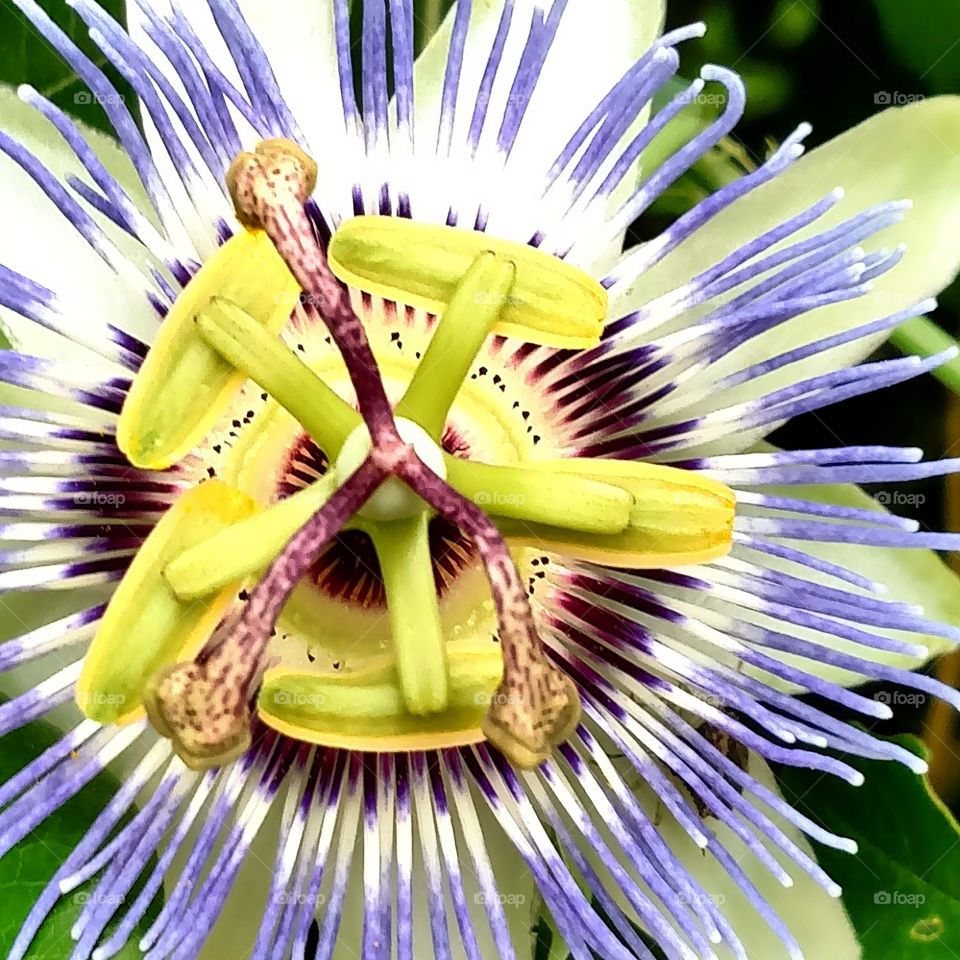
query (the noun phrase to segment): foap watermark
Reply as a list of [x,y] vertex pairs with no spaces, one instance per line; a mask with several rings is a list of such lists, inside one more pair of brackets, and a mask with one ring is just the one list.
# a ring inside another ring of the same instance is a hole
[[696,95],[692,98],[692,103],[701,106],[715,107],[721,109],[726,107],[728,100],[728,94],[724,91],[718,91],[708,92],[704,91]]
[[119,93],[115,92],[108,94],[100,94],[87,90],[83,90],[75,93],[73,97],[73,101],[75,105],[79,106],[96,104],[102,106],[107,106],[118,105],[124,101],[124,97]]
[[298,306],[306,309],[312,307],[321,312],[329,309],[332,305],[331,299],[322,293],[312,293],[304,291],[295,293],[285,292],[276,294],[273,301],[280,307],[285,307],[292,311]]
[[891,706],[923,706],[927,701],[927,696],[921,693],[894,690],[890,691],[881,691],[873,695],[873,699],[877,702]]
[[906,493],[902,491],[892,490],[887,491],[880,491],[874,495],[876,502],[884,506],[891,507],[913,507],[922,506],[926,500],[926,495],[915,493]]
[[510,894],[500,893],[488,894],[483,892],[479,892],[474,895],[474,904],[484,906],[490,904],[496,903],[506,907],[520,907],[527,903],[527,897],[523,894]]
[[275,902],[280,905],[307,906],[315,910],[326,905],[326,894],[318,893],[312,897],[303,892],[295,892],[285,891],[276,895]]
[[925,895],[917,893],[910,893],[899,891],[890,891],[883,890],[874,892],[874,904],[881,906],[903,906],[920,907],[925,903],[926,899]]
[[94,707],[121,707],[127,702],[127,698],[124,694],[116,693],[110,693],[94,690],[96,691],[77,691],[76,698],[79,706],[87,708]]
[[325,695],[320,693],[309,693],[305,691],[285,690],[273,692],[272,698],[274,703],[278,705],[293,706],[304,706],[321,707],[325,704],[327,699]]
[[522,704],[523,698],[519,695],[495,691],[491,693],[485,692],[479,692],[474,695],[474,704],[478,706],[509,706]]
[[927,98],[924,94],[916,93],[910,93],[899,91],[876,91],[874,95],[874,104],[880,106],[901,106],[923,101]]
[[124,904],[124,897],[120,894],[105,894],[94,891],[79,891],[72,896],[73,904],[81,906],[89,904],[111,906],[118,906]]
[[473,299],[475,305],[496,306],[504,307],[507,306],[516,306],[522,303],[522,299],[510,294],[500,294],[490,291],[479,291],[474,294]]
[[74,495],[74,501],[77,506],[94,507],[118,508],[124,505],[126,501],[126,496],[121,493],[109,493],[97,491],[80,491]]
[[678,902],[685,905],[698,906],[707,906],[711,905],[722,906],[726,901],[726,895],[721,893],[711,894],[702,893],[700,894],[692,893],[688,894],[680,893],[677,897]]
[[484,507],[495,506],[499,507],[510,506],[523,506],[526,502],[526,497],[521,494],[498,491],[486,491],[482,490],[474,494],[473,501],[477,506]]

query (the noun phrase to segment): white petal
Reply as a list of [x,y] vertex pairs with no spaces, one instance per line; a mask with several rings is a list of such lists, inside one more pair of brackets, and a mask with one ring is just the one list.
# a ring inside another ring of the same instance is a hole
[[[808,207],[839,186],[846,189],[846,197],[821,221],[797,235],[797,239],[819,232],[877,203],[910,198],[915,204],[903,223],[883,231],[863,245],[869,251],[905,243],[908,251],[902,263],[876,281],[872,294],[798,317],[732,351],[691,384],[698,391],[721,376],[830,335],[906,309],[947,287],[960,266],[960,191],[960,97],[940,97],[881,113],[808,154],[781,176],[733,204],[640,279],[626,302],[634,307],[683,284],[748,241]],[[715,396],[691,409],[691,413],[758,397],[782,385],[819,373],[852,365],[867,355],[884,337],[883,333],[809,358]]]
[[[307,146],[320,165],[319,199],[341,207],[349,198],[349,181],[345,160],[345,128],[336,53],[336,37],[333,0],[285,0],[279,9],[274,0],[238,0],[238,5],[276,77],[280,92],[303,136]],[[238,71],[206,1],[192,0],[179,6],[214,62],[242,93],[243,88]],[[130,35],[147,51],[182,96],[183,86],[172,66],[144,32],[145,16],[134,3],[126,3]],[[144,124],[158,166],[174,194],[183,201],[182,188],[145,110]],[[260,138],[237,113],[233,113],[244,148],[252,148]],[[153,7],[162,15],[169,14],[170,0],[152,0]],[[187,144],[191,154],[200,163],[191,144]],[[336,201],[330,197],[333,190],[339,191]]]
[[[78,325],[91,318],[99,323],[112,322],[136,333],[155,328],[157,320],[144,299],[142,288],[135,289],[104,262],[18,164],[0,154],[0,206],[4,213],[4,228],[0,233],[0,263],[55,291]],[[3,129],[31,152],[60,179],[71,172],[90,182],[81,166],[52,125],[33,109],[20,101],[12,88],[0,87],[0,113]],[[130,162],[113,140],[97,131],[84,129],[85,135],[105,165],[137,202],[142,202],[143,194]],[[67,342],[2,309],[2,320],[16,344],[28,352],[63,356],[63,349],[72,349]],[[129,250],[132,245],[118,235],[119,231],[111,228],[109,233]]]
[[426,163],[419,193],[430,206],[425,216],[443,218],[451,201],[465,225],[471,226],[479,202],[490,215],[490,231],[526,241],[542,223],[545,211],[539,201],[544,189],[544,175],[581,123],[625,71],[656,39],[663,21],[663,0],[612,0],[604,5],[604,16],[597,16],[594,0],[570,0],[533,94],[505,172],[496,150],[496,137],[533,16],[550,5],[538,0],[518,0],[491,99],[477,161],[471,161],[461,146],[466,143],[477,95],[504,3],[475,0],[460,79],[450,163],[430,164],[435,146],[445,71],[456,10],[451,12],[416,64],[416,121],[418,165]]
[[[263,50],[277,79],[282,96],[310,142],[320,151],[333,128],[342,128],[333,13],[333,0],[285,0],[279,5],[273,0],[238,0],[238,6]],[[212,58],[224,73],[239,85],[239,76],[223,39],[206,2],[184,2],[180,7]],[[128,1],[126,5],[131,34],[141,43],[144,16],[137,5]],[[153,6],[161,15],[169,11],[169,0],[151,0]],[[172,76],[172,69],[161,54],[156,61]]]

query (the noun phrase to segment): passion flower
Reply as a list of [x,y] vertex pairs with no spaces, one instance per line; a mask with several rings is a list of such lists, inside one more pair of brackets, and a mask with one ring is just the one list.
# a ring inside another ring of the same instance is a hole
[[[748,853],[782,886],[805,874],[831,897],[840,894],[797,835],[854,850],[790,806],[764,779],[764,759],[860,781],[837,753],[923,765],[922,760],[792,695],[807,690],[869,718],[891,710],[843,686],[863,677],[889,679],[958,703],[957,693],[906,668],[958,631],[895,599],[817,544],[955,550],[960,540],[879,511],[815,500],[804,485],[907,480],[953,472],[957,462],[921,463],[918,451],[864,446],[782,453],[756,444],[787,418],[927,372],[947,356],[855,365],[896,324],[925,310],[956,270],[955,103],[936,100],[886,114],[803,160],[803,126],[757,169],[708,198],[655,239],[623,251],[624,231],[740,119],[745,91],[736,74],[713,65],[650,119],[649,101],[678,71],[678,45],[703,33],[699,24],[655,39],[660,8],[619,0],[600,12],[588,1],[461,3],[415,65],[411,0],[364,2],[358,105],[347,0],[257,10],[226,0],[186,7],[137,0],[129,34],[91,0],[73,0],[93,39],[142,100],[146,135],[101,72],[32,0],[14,0],[104,105],[126,157],[103,157],[61,111],[29,87],[18,94],[50,122],[71,150],[57,158],[27,131],[0,134],[0,148],[54,203],[79,254],[44,266],[23,243],[0,247],[0,299],[22,352],[0,353],[0,379],[16,390],[3,423],[4,590],[61,590],[74,603],[0,646],[0,667],[48,666],[47,677],[0,708],[0,733],[74,702],[79,722],[0,790],[0,850],[7,851],[109,764],[127,762],[125,782],[37,899],[9,957],[21,960],[59,896],[92,877],[100,878],[73,931],[75,960],[116,956],[167,879],[167,901],[140,941],[149,960],[198,957],[258,836],[267,836],[274,868],[250,955],[258,959],[341,955],[511,957],[522,951],[490,853],[505,842],[522,858],[573,957],[649,958],[640,927],[672,958],[775,955],[744,932],[667,839],[678,826],[764,920],[783,954],[799,958],[802,948],[739,859]],[[717,85],[726,107],[718,120],[653,170],[643,164],[655,138],[709,85]],[[348,884],[362,872],[364,901],[351,907]],[[340,933],[354,913],[363,918],[358,939]],[[281,808],[279,835],[264,824],[271,807]]]

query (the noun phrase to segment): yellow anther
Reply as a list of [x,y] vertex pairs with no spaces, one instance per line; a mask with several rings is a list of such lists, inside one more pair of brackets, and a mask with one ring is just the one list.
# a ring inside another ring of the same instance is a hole
[[481,232],[415,222],[406,218],[361,215],[343,223],[333,237],[329,251],[329,266],[341,281],[364,291],[442,315],[456,293],[461,282],[479,256],[488,251],[513,264],[517,272],[510,292],[504,299],[495,332],[536,343],[569,348],[587,348],[598,343],[609,304],[606,290],[588,274],[556,257],[525,244],[506,241]]
[[612,534],[594,534],[562,529],[545,524],[498,520],[499,528],[513,543],[546,549],[587,561],[636,569],[644,569],[704,563],[725,555],[730,551],[736,501],[734,492],[722,484],[694,472],[662,465],[610,459],[564,459],[537,462],[537,467],[548,472],[571,474],[619,486],[633,497],[629,526],[621,532]]
[[180,602],[161,575],[164,567],[173,558],[254,512],[253,500],[217,480],[209,480],[181,495],[152,531],[112,597],[84,661],[75,697],[85,715],[102,723],[124,723],[143,716],[143,692],[151,676],[162,667],[196,655],[213,632],[239,586],[235,582],[200,602]]
[[450,665],[448,708],[442,712],[418,717],[407,710],[392,658],[373,660],[361,670],[349,674],[311,673],[276,667],[266,673],[256,710],[265,724],[282,733],[302,741],[346,749],[383,752],[430,750],[482,742],[485,738],[481,728],[504,669],[499,647],[493,642],[452,641],[447,645]]
[[133,465],[147,469],[166,469],[190,453],[221,418],[245,379],[196,333],[194,319],[216,296],[232,301],[274,333],[279,331],[289,318],[299,295],[299,287],[265,233],[243,230],[231,238],[208,260],[180,295],[164,321],[124,403],[117,430],[117,444]]

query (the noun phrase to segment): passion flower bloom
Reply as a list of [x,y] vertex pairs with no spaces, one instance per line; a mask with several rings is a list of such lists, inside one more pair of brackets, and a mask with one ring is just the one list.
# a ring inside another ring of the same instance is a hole
[[[114,957],[133,936],[149,959],[198,957],[249,857],[272,872],[246,947],[253,958],[524,956],[526,874],[573,957],[650,958],[640,927],[672,958],[753,957],[824,955],[812,933],[778,917],[765,878],[838,892],[800,835],[853,852],[856,846],[795,811],[772,786],[763,761],[809,768],[859,784],[863,777],[840,756],[924,762],[793,694],[806,691],[869,719],[890,716],[889,706],[847,688],[867,677],[892,681],[958,703],[957,693],[908,669],[959,638],[960,630],[884,593],[878,577],[922,566],[921,581],[943,575],[929,551],[957,549],[960,537],[814,490],[856,483],[900,484],[957,470],[957,461],[922,462],[919,450],[868,446],[781,452],[759,442],[788,418],[921,375],[952,355],[857,364],[901,321],[926,310],[957,269],[957,103],[941,99],[884,114],[803,159],[803,126],[755,170],[709,197],[657,237],[623,251],[625,233],[664,191],[729,134],[744,110],[744,87],[734,72],[712,65],[651,118],[650,101],[679,71],[679,46],[703,33],[699,24],[655,39],[663,13],[653,2],[460,2],[416,63],[411,0],[365,1],[360,46],[351,45],[348,0],[265,4],[136,2],[127,32],[91,0],[72,0],[96,44],[140,98],[145,134],[103,73],[32,0],[14,0],[106,110],[121,148],[83,130],[31,87],[4,96],[1,301],[16,350],[0,356],[11,399],[3,410],[4,591],[58,591],[0,649],[0,662],[22,692],[0,708],[3,734],[55,711],[65,735],[0,788],[0,847],[9,850],[109,765],[123,765],[123,784],[38,897],[8,957],[20,960],[60,896],[96,878],[73,930],[75,960]],[[657,166],[645,167],[651,143],[707,90],[725,104],[718,119]],[[249,930],[250,908],[231,906],[222,925]],[[765,940],[744,920],[741,902],[770,929]],[[144,920],[166,879],[163,909]]]

